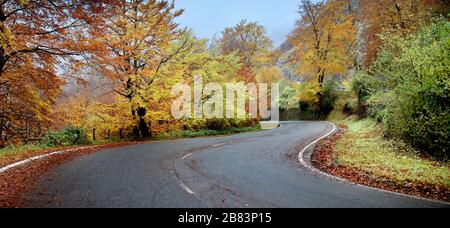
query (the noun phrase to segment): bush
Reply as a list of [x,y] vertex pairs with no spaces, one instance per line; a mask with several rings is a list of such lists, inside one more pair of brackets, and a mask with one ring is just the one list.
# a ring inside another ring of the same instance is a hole
[[206,121],[202,119],[186,119],[182,121],[183,130],[187,130],[196,131],[206,128]]
[[75,127],[67,127],[60,131],[51,131],[47,133],[43,140],[43,143],[51,147],[69,146],[78,145],[84,145],[89,143],[87,135],[83,129]]
[[378,122],[380,123],[385,121],[387,114],[387,108],[386,104],[388,103],[391,98],[392,94],[391,92],[380,92],[375,94],[366,101],[367,105],[367,114]]
[[326,119],[328,116],[334,109],[338,96],[336,90],[336,83],[333,79],[329,81],[325,82],[322,89],[322,93],[319,97],[319,101],[316,107],[316,110],[318,114],[318,118],[321,119]]
[[234,119],[230,119],[229,122],[230,123],[232,128],[241,128],[246,126],[244,124],[244,120],[233,118]]
[[231,125],[229,120],[227,119],[220,119],[216,118],[214,119],[209,119],[206,121],[206,125],[208,129],[213,130],[228,130],[232,128],[232,125]]
[[450,22],[443,20],[424,29],[417,34],[405,39],[397,37],[390,38],[386,46],[384,46],[376,65],[379,74],[386,76],[392,89],[385,98],[387,104],[384,116],[387,133],[391,136],[398,137],[409,143],[415,147],[423,150],[434,156],[450,158],[450,57]]
[[[378,107],[378,104],[369,102],[373,95],[383,90],[383,78],[378,76],[378,78],[363,71],[361,71],[356,73],[355,77],[352,82],[352,91],[357,98],[357,102],[349,105],[349,107],[353,106],[354,110],[354,114],[357,114],[360,118],[364,118],[368,115],[374,117],[378,116],[378,111],[384,111]],[[371,104],[377,106],[377,107],[370,107]]]

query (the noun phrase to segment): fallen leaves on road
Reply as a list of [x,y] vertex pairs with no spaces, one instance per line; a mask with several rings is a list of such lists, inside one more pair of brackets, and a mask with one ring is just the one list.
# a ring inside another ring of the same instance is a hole
[[408,182],[400,182],[393,179],[383,179],[377,178],[370,173],[350,167],[343,166],[337,163],[334,157],[334,149],[338,140],[342,137],[346,130],[346,126],[339,126],[339,131],[334,136],[319,143],[314,152],[311,159],[314,166],[315,166],[321,170],[336,176],[341,177],[355,183],[386,190],[411,195],[447,201],[450,201],[450,190],[447,186],[433,185],[428,183]]
[[[0,173],[0,208],[9,208],[20,207],[26,205],[26,200],[22,197],[27,193],[32,191],[42,176],[57,166],[62,164],[75,158],[97,152],[101,150],[113,148],[142,143],[143,142],[124,142],[120,143],[116,143],[97,146],[93,146],[73,151],[63,154],[54,155],[44,159],[35,161],[25,165],[16,167],[3,173]],[[38,151],[26,155],[22,155],[22,160],[31,157],[50,153],[55,151],[55,149],[52,150]]]

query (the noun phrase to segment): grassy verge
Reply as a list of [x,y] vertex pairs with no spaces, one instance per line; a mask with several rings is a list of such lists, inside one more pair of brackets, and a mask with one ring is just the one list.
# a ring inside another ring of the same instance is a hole
[[12,145],[5,148],[0,149],[0,167],[4,166],[11,163],[15,162],[35,156],[49,153],[57,151],[67,150],[68,149],[79,148],[87,146],[117,145],[121,143],[126,143],[126,141],[114,140],[103,140],[97,141],[92,143],[88,145],[79,145],[55,147],[49,146],[45,144],[41,144],[37,143],[36,144],[32,144]]
[[342,121],[337,121],[337,123],[348,126],[348,130],[342,138],[337,141],[334,157],[337,163],[344,166],[358,169],[369,173],[378,178],[393,180],[400,183],[404,182],[425,183],[450,187],[450,164],[436,161],[422,157],[415,151],[400,141],[396,140],[389,140],[383,137],[382,128],[370,119],[360,120],[347,119]]
[[51,147],[48,146],[43,144],[26,144],[22,145],[14,146],[14,145],[6,147],[7,148],[0,149],[0,157],[11,156],[12,156],[23,153],[35,151],[50,149]]

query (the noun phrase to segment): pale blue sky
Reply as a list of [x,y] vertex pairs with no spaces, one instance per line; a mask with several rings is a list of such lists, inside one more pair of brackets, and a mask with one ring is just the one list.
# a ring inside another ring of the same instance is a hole
[[268,33],[271,37],[276,47],[286,40],[287,36],[294,27],[295,23],[299,16],[297,12],[300,0],[175,0],[176,8],[184,8],[185,12],[178,20],[179,24],[193,29],[198,38],[211,38],[216,34],[220,37],[220,32],[226,27],[234,26],[243,19],[250,21],[256,21],[266,27]]

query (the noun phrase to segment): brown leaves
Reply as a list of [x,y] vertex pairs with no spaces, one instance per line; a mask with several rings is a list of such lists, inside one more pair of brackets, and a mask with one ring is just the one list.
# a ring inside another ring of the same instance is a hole
[[[88,155],[105,149],[141,143],[143,142],[125,142],[121,143],[110,144],[98,146],[94,146],[60,155],[55,155],[45,159],[32,162],[26,165],[17,167],[0,174],[0,208],[9,208],[22,206],[26,206],[27,197],[27,193],[33,190],[35,186],[43,175],[59,165],[81,156]],[[0,160],[1,167],[26,158],[49,153],[57,149],[53,149],[51,150],[39,151],[20,155],[13,158]]]
[[448,12],[450,6],[447,5],[440,0],[421,0],[417,1],[409,0],[398,1],[386,0],[361,0],[359,18],[364,24],[365,30],[363,35],[366,43],[365,58],[365,66],[370,67],[377,57],[380,46],[384,44],[379,35],[386,33],[397,34],[403,36],[408,35],[418,30],[420,26],[432,19],[435,14]]
[[405,194],[413,195],[447,201],[450,201],[450,188],[444,186],[428,184],[428,183],[411,182],[407,181],[400,182],[394,179],[383,179],[377,178],[373,175],[371,173],[337,164],[334,157],[334,149],[338,140],[342,137],[346,130],[346,126],[340,126],[339,132],[331,138],[323,141],[316,147],[312,157],[312,163],[321,170],[336,176],[338,176],[353,182],[368,186]]

